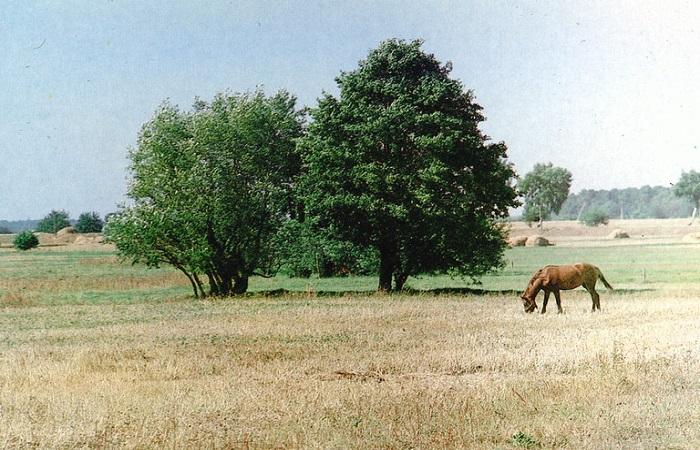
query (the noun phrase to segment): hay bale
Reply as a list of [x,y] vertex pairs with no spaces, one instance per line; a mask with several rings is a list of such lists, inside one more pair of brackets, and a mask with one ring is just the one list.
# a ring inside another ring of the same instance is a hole
[[527,240],[527,236],[514,236],[509,239],[508,243],[510,247],[518,247],[525,246]]
[[553,245],[547,239],[542,236],[536,235],[533,236],[529,236],[525,242],[525,246],[530,247],[541,247]]
[[625,231],[621,229],[614,229],[608,236],[609,239],[623,239],[630,238],[629,234]]
[[75,228],[71,226],[67,226],[69,227],[65,227],[60,230],[56,232],[56,236],[61,237],[59,236],[64,236],[68,234],[72,234],[76,233]]
[[89,245],[102,244],[104,239],[102,235],[78,235],[73,243],[76,245]]
[[683,242],[687,242],[696,243],[700,241],[700,233],[695,232],[697,233],[692,233],[684,235],[682,239]]

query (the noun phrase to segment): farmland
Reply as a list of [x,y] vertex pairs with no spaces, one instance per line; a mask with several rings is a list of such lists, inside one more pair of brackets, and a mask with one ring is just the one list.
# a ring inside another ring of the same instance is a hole
[[[542,233],[557,245],[549,247],[508,249],[505,269],[484,278],[481,286],[446,276],[427,276],[409,280],[407,294],[375,295],[376,279],[367,276],[332,279],[254,279],[246,298],[194,300],[187,279],[169,268],[151,270],[120,262],[108,247],[45,247],[22,254],[6,248],[0,250],[0,437],[1,447],[76,448],[126,447],[131,448],[413,448],[697,448],[700,444],[697,403],[700,396],[700,300],[700,246],[684,236],[698,229],[684,221],[626,221],[591,229],[572,223],[546,223],[544,232],[516,223],[513,234]],[[616,291],[600,288],[602,313],[590,314],[590,297],[582,290],[562,293],[565,314],[525,315],[517,297],[534,270],[543,264],[588,261],[599,266]],[[614,226],[628,229],[631,239],[613,240],[605,238]]]

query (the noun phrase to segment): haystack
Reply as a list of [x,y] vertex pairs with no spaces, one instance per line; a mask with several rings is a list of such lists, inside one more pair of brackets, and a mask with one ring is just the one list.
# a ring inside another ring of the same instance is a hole
[[76,233],[75,228],[71,226],[68,226],[61,229],[56,232],[56,236],[60,237],[68,234],[72,234]]
[[525,246],[527,240],[527,236],[514,236],[509,239],[508,243],[510,247],[518,247]]
[[700,233],[695,232],[697,233],[692,233],[684,235],[682,239],[684,243],[685,242],[693,242],[695,243],[700,242]]
[[533,235],[535,236],[529,236],[525,242],[525,246],[530,247],[542,247],[552,245],[545,237],[537,235]]
[[629,234],[625,231],[621,229],[614,229],[608,236],[609,239],[621,239],[630,238]]

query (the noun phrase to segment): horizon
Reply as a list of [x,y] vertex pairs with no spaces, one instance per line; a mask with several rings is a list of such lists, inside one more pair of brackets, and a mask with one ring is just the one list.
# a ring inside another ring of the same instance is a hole
[[700,168],[699,139],[692,120],[700,113],[700,91],[693,79],[699,65],[694,57],[700,42],[694,26],[700,18],[700,7],[688,1],[596,2],[568,3],[526,1],[521,3],[440,1],[426,5],[418,2],[366,1],[330,6],[324,2],[212,2],[204,9],[186,2],[155,1],[144,5],[134,0],[95,2],[73,0],[59,5],[42,1],[10,5],[0,19],[0,39],[7,49],[0,79],[6,88],[0,95],[6,117],[0,124],[0,148],[5,168],[0,216],[4,220],[36,220],[54,209],[69,211],[72,217],[93,210],[104,216],[126,200],[128,147],[134,145],[141,126],[166,98],[185,109],[198,97],[208,100],[221,91],[246,92],[262,86],[267,93],[285,89],[298,98],[298,106],[313,106],[324,91],[337,95],[335,76],[351,69],[385,38],[424,39],[423,50],[434,54],[442,63],[453,62],[452,76],[473,92],[487,119],[480,128],[495,141],[506,142],[509,160],[522,176],[537,163],[550,162],[573,172],[572,192],[662,186],[676,182],[683,171]]

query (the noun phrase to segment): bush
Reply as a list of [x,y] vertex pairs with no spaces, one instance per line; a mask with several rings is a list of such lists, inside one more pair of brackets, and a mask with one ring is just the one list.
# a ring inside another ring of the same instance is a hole
[[75,230],[79,233],[84,233],[101,232],[104,224],[102,220],[97,212],[85,212],[79,215],[78,220],[75,225]]
[[599,209],[591,209],[582,215],[580,222],[588,226],[597,226],[601,224],[607,225],[609,221],[609,217],[607,213]]
[[13,241],[14,247],[19,250],[28,250],[37,247],[39,243],[38,239],[31,230],[26,230],[16,235]]

